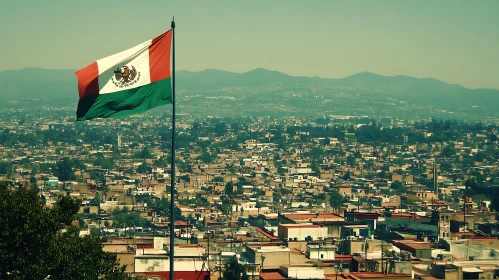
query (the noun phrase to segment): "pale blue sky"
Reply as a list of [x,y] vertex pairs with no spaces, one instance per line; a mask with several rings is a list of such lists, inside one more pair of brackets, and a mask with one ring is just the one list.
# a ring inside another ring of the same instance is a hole
[[96,60],[140,43],[169,29],[171,19],[174,15],[177,23],[176,36],[177,68],[196,71],[211,68],[237,72],[244,72],[259,67],[280,71],[293,75],[332,77],[343,77],[359,72],[368,71],[385,75],[409,75],[419,77],[431,77],[473,88],[499,88],[499,0],[430,0],[416,1],[394,0],[375,1],[251,0],[200,1],[90,0],[81,1],[63,0],[40,1],[4,0],[0,5],[1,70],[31,67],[79,69]]

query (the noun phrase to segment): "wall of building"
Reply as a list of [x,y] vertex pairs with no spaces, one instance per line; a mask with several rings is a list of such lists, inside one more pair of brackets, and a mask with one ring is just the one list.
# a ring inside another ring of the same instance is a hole
[[365,241],[363,240],[346,240],[344,244],[344,250],[345,254],[350,255],[351,255],[357,252],[364,252]]
[[291,249],[295,249],[299,251],[305,251],[308,243],[307,241],[289,241],[287,247]]
[[301,279],[322,279],[325,277],[324,274],[324,270],[320,268],[314,267],[286,267],[284,266],[280,268],[280,274],[288,278]]
[[414,255],[416,257],[422,259],[431,259],[431,249],[416,249]]
[[409,261],[390,261],[389,264],[388,269],[388,273],[391,274],[411,274],[412,272],[412,263]]
[[335,251],[336,247],[330,246],[323,246],[316,245],[312,246],[307,246],[307,248],[306,252],[310,259],[319,260],[334,260],[335,258]]
[[327,227],[285,227],[280,225],[278,229],[278,237],[282,240],[289,240],[289,238],[295,238],[298,240],[305,240],[309,235],[314,240],[319,240],[319,237],[325,239],[328,235],[328,231]]
[[439,279],[454,280],[463,280],[463,277],[461,268],[453,265],[438,265],[432,264],[430,268],[430,272],[431,276],[432,276]]
[[438,226],[425,223],[418,222],[417,218],[416,220],[408,218],[400,218],[386,217],[385,219],[385,223],[388,228],[399,227],[405,227],[405,228],[414,230],[418,231],[430,231],[436,235],[438,231]]
[[[175,271],[174,275],[175,279],[188,279],[205,280],[209,280],[210,278],[210,272],[208,271]],[[150,277],[157,276],[163,277],[161,279],[169,280],[169,272],[160,272],[162,273],[154,272],[143,272],[139,274],[145,275]]]
[[[147,256],[143,257],[135,257],[135,272],[156,272],[169,271],[169,258],[165,257]],[[207,264],[201,260],[175,260],[175,271],[196,271],[207,270]]]
[[125,272],[134,272],[134,254],[132,253],[117,253],[117,258],[121,266],[124,265],[126,265]]
[[[250,263],[254,263],[262,265],[263,269],[278,269],[282,265],[290,265],[290,251],[281,251],[267,252],[269,251],[262,252],[248,248],[247,248],[246,252]],[[263,261],[263,266],[262,263],[262,256],[264,256]]]

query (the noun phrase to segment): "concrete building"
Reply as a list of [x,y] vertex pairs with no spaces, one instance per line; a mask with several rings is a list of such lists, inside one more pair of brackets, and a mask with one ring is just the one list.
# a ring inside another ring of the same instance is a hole
[[466,279],[496,279],[499,274],[499,261],[465,261],[463,262],[455,262],[451,264],[443,263],[433,263],[429,268],[430,275],[436,278],[443,279],[463,280]]
[[[175,277],[181,279],[209,279],[210,274],[205,255],[205,249],[198,245],[181,245],[175,247]],[[148,276],[158,276],[167,275],[170,270],[170,260],[167,251],[163,249],[149,248],[144,248],[141,250],[137,250],[135,256],[134,271],[138,274],[142,274]]]
[[282,276],[287,277],[284,279],[328,279],[325,275],[325,273],[323,269],[317,267],[307,266],[281,266],[279,270],[279,272]]
[[336,246],[330,245],[307,245],[306,248],[305,254],[307,255],[309,259],[322,260],[334,260],[335,258],[335,252],[338,248]]
[[264,245],[260,245],[246,245],[246,254],[248,258],[248,262],[260,265],[262,269],[277,269],[283,265],[287,265],[291,264],[290,255],[291,250],[286,246]]
[[307,240],[305,241],[320,240],[324,240],[327,236],[327,228],[309,223],[303,224],[280,224],[278,227],[278,235],[279,239],[289,241],[300,241]]
[[402,250],[410,252],[414,257],[421,259],[431,259],[432,256],[431,251],[432,253],[431,243],[427,242],[421,242],[410,240],[401,240],[399,241],[394,241],[393,245]]
[[315,223],[326,222],[341,222],[345,221],[345,218],[335,214],[331,213],[324,213],[318,212],[316,213],[285,213],[279,215],[279,222],[285,224]]

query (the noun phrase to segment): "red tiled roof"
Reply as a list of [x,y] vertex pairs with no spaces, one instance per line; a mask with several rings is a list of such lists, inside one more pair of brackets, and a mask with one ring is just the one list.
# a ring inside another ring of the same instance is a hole
[[367,278],[370,279],[375,278],[384,279],[388,279],[393,278],[400,279],[402,278],[411,279],[411,274],[384,274],[380,272],[353,272],[349,273],[342,273],[337,275],[335,274],[326,274],[324,275],[330,279],[352,280],[359,280]]
[[187,226],[187,222],[183,221],[174,221],[174,225],[177,226]]
[[316,214],[312,213],[309,214],[284,214],[285,217],[291,219],[299,219],[297,220],[304,219],[312,219],[316,218],[320,219],[337,218],[344,218],[340,216],[332,213],[319,213],[318,217]]
[[268,233],[262,229],[260,228],[256,228],[256,232],[257,231],[266,237],[272,239],[276,240],[279,239],[279,238],[269,233]]
[[293,224],[280,224],[282,225],[278,225],[286,228],[319,228],[322,226],[316,225],[309,225]]
[[277,272],[260,272],[259,277],[263,280],[283,280],[287,279],[279,273]]
[[354,257],[351,255],[341,255],[335,254],[335,260],[350,260]]
[[413,249],[431,249],[431,244],[427,242],[411,242],[397,241],[399,242],[395,242],[394,245],[395,246],[400,248],[399,246],[412,248]]
[[[205,277],[210,277],[210,272],[208,271],[175,271],[175,279],[187,279],[205,279]],[[169,271],[162,271],[160,272],[136,272],[135,274],[150,276],[155,276],[160,277],[163,279],[168,280],[170,279],[169,275]]]

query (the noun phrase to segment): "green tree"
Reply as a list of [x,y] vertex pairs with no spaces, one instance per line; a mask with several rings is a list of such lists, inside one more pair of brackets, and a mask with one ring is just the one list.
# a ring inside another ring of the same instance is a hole
[[196,158],[204,163],[212,163],[216,156],[216,154],[215,153],[211,154],[207,151],[204,151],[201,155]]
[[224,190],[226,195],[230,197],[234,196],[233,195],[233,183],[230,181],[226,183],[225,188]]
[[97,192],[96,192],[94,197],[90,202],[90,206],[99,206],[101,201],[100,194]]
[[31,173],[30,174],[34,176],[35,175],[39,172],[39,168],[38,165],[34,165],[31,170]]
[[217,176],[213,178],[212,181],[213,182],[224,182],[224,178],[220,176]]
[[72,163],[69,158],[66,157],[62,159],[64,160],[58,162],[57,167],[57,173],[56,173],[59,179],[59,180],[64,181],[73,180],[75,179],[73,167]]
[[136,157],[134,158],[140,158],[144,159],[148,158],[152,158],[152,154],[149,151],[147,147],[144,147],[141,151],[137,152],[134,156]]
[[338,191],[332,191],[330,194],[330,203],[331,207],[336,208],[340,207],[342,205],[343,197]]
[[148,173],[148,167],[146,163],[144,161],[142,164],[137,167],[137,173]]
[[232,257],[226,265],[224,270],[222,273],[223,277],[219,278],[219,280],[249,280],[249,277],[246,271],[246,266],[241,264],[237,261],[236,257]]
[[266,206],[266,203],[262,201],[257,201],[255,206],[258,210],[258,217],[260,213],[260,210],[261,208]]
[[35,190],[24,188],[13,191],[8,188],[6,183],[0,183],[0,279],[48,279],[49,274],[51,279],[125,279],[124,271],[125,267],[120,267],[116,255],[102,251],[101,240],[91,236],[79,237],[79,228],[69,227],[67,232],[61,236],[57,234],[60,229],[68,227],[78,211],[80,201],[68,196],[60,197],[53,208],[46,208]]
[[390,187],[397,192],[400,193],[405,191],[405,187],[404,186],[401,182],[396,180],[397,181],[393,181]]
[[70,227],[67,232],[57,239],[58,243],[53,253],[57,260],[50,271],[50,279],[112,279],[123,280],[128,279],[124,273],[125,266],[120,266],[118,261],[116,255],[103,251],[101,241],[99,238],[92,236],[79,237],[79,230],[74,227]]
[[350,166],[354,166],[356,165],[356,161],[354,156],[350,155],[347,158],[347,164]]

